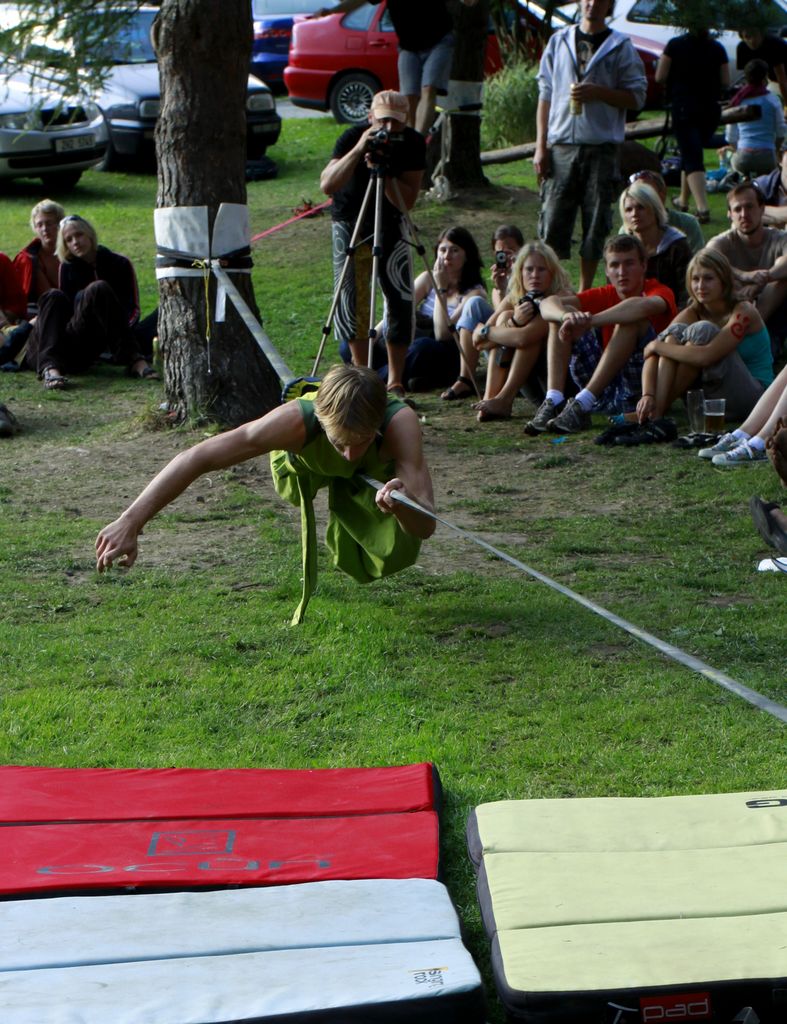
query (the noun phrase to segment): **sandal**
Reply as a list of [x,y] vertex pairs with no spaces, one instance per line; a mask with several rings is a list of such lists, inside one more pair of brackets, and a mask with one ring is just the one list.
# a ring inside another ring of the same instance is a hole
[[689,207],[687,204],[683,204],[678,196],[673,196],[671,199],[671,205],[677,210],[681,212],[685,213],[689,212]]
[[709,210],[701,211],[698,210],[695,215],[699,223],[704,225],[710,223],[711,216]]
[[[470,397],[476,393],[472,380],[460,375],[454,383],[445,391],[441,395],[442,399],[448,401],[462,400]],[[454,390],[457,384],[463,385],[467,389],[459,393]]]
[[68,379],[53,368],[47,368],[43,373],[43,382],[46,390],[63,390],[67,387]]

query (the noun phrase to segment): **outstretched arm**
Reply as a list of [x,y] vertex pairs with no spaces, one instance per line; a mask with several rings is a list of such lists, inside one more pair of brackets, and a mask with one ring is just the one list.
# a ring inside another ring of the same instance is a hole
[[179,454],[166,465],[118,519],[101,530],[96,541],[97,568],[100,573],[111,567],[115,561],[128,568],[135,562],[138,550],[138,537],[146,523],[178,496],[195,480],[203,474],[225,468],[278,448],[299,452],[305,440],[305,426],[298,402],[290,402],[273,410],[261,418],[239,427],[232,431],[210,438]]
[[393,416],[386,431],[380,453],[382,458],[394,460],[394,475],[376,494],[377,507],[384,513],[394,515],[405,531],[423,539],[430,537],[434,532],[436,525],[434,521],[396,501],[391,495],[391,491],[398,489],[430,511],[434,511],[434,497],[431,477],[423,452],[421,427],[415,412],[409,408],[403,408]]

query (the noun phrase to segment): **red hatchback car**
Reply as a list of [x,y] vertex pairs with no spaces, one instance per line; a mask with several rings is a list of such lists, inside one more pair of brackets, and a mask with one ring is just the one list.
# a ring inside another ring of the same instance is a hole
[[[373,94],[383,89],[398,89],[397,40],[385,2],[377,5],[365,4],[347,15],[333,14],[314,20],[296,20],[293,29],[288,64],[284,71],[284,81],[291,100],[297,106],[324,111],[330,109],[337,121],[344,123],[365,123]],[[489,74],[500,67],[500,52],[494,32],[489,32],[484,73]]]
[[[316,20],[295,19],[290,46],[288,66],[284,70],[284,81],[291,100],[297,106],[324,111],[330,109],[338,122],[361,123],[366,121],[372,96],[381,89],[398,88],[397,39],[384,1],[378,5],[366,4],[346,15],[334,14]],[[655,67],[662,50],[661,44],[641,37],[631,38],[643,62],[648,82],[646,105],[650,108],[662,106],[662,93],[654,78]],[[540,55],[544,31],[544,9],[532,0],[520,0],[519,10],[522,26],[530,42],[534,60]],[[485,74],[489,75],[501,67],[501,58],[497,38],[490,28],[485,55]],[[567,15],[557,8],[552,15],[555,28],[571,23]]]

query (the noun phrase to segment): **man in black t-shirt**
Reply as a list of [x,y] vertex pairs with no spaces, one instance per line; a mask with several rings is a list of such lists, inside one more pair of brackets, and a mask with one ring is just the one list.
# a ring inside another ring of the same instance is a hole
[[748,62],[755,59],[763,60],[768,66],[768,79],[776,84],[783,104],[787,105],[787,42],[778,36],[767,34],[763,28],[746,28],[739,31],[741,40],[736,51],[736,67],[742,72]]
[[[387,11],[391,18],[399,43],[398,73],[399,77],[399,91],[407,97],[409,108],[408,124],[423,134],[428,132],[434,121],[436,95],[447,91],[453,56],[453,23],[444,0],[388,0]],[[333,7],[320,9],[313,17],[353,11],[367,0],[341,0]],[[464,6],[475,6],[478,0],[459,0]],[[368,0],[376,6],[382,0]]]
[[[320,186],[324,193],[332,196],[334,276],[338,287],[347,252],[374,166],[384,167],[384,193],[381,218],[382,250],[378,264],[380,285],[387,304],[388,389],[401,397],[404,393],[402,375],[407,348],[412,339],[413,311],[411,248],[403,236],[402,208],[410,211],[417,198],[425,165],[425,143],[423,137],[406,125],[408,106],[406,96],[392,91],[384,91],[374,95],[369,116],[370,126],[357,125],[347,129],[336,142],[331,159],[321,173]],[[355,365],[368,365],[368,340],[361,328],[363,300],[369,296],[371,277],[370,247],[374,225],[374,185],[363,223],[361,238],[365,244],[357,246],[341,287],[334,320],[334,332],[338,341],[348,343]]]

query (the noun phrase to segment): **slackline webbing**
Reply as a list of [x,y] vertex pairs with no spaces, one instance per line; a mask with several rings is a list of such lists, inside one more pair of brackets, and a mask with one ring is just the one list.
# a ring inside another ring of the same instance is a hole
[[[787,708],[749,688],[693,656],[649,633],[529,566],[485,541],[476,535],[429,511],[400,491],[396,490],[391,492],[393,499],[448,528],[546,585],[580,604],[670,658],[699,673],[711,681],[735,694],[760,709],[787,723]],[[361,478],[372,488],[381,489],[383,483],[360,473]]]
[[[574,601],[667,656],[783,722],[787,724],[787,708],[744,685],[693,656],[649,633],[495,547],[476,535],[427,510],[398,490],[391,492],[394,499],[453,531],[459,535]],[[213,260],[211,269],[226,290],[253,336],[283,384],[292,379],[293,375],[283,360],[224,270]],[[377,491],[384,483],[360,473],[360,478]]]

